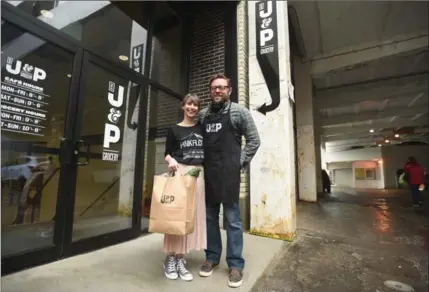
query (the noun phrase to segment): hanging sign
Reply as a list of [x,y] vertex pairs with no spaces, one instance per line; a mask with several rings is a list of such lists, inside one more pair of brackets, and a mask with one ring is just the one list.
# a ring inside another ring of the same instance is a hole
[[143,59],[144,53],[143,55],[144,45],[142,44],[138,45],[137,45],[132,48],[132,54],[131,65],[132,69],[141,74],[143,74]]
[[1,127],[2,131],[6,131],[26,134],[38,136],[44,136],[44,132],[46,127],[49,103],[50,96],[44,93],[44,88],[40,86],[40,82],[46,80],[47,74],[45,70],[12,58],[8,57],[6,63],[6,73],[1,83]]
[[280,105],[280,88],[279,67],[278,44],[277,16],[276,11],[276,1],[260,1],[255,3],[256,13],[255,12],[256,24],[256,54],[257,60],[271,96],[271,103],[267,105],[266,102],[258,108],[258,111],[265,114],[274,110]]

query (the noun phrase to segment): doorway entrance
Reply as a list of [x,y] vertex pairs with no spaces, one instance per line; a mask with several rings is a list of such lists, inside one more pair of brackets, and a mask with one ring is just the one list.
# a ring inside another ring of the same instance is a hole
[[24,268],[69,256],[139,236],[142,229],[141,215],[144,154],[146,128],[147,96],[150,82],[147,78],[131,69],[98,56],[57,32],[19,15],[2,4],[1,142],[2,232],[2,275]]

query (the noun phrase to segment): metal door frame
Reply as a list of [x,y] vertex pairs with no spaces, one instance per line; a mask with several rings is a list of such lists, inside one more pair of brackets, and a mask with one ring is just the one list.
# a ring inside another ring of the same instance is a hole
[[[1,259],[2,265],[2,276],[27,268],[43,264],[67,257],[132,239],[141,235],[141,210],[143,182],[146,121],[149,88],[154,87],[180,100],[183,94],[177,93],[122,64],[110,61],[86,48],[79,42],[67,34],[56,29],[6,2],[1,1],[1,19],[6,21],[74,55],[73,68],[67,108],[63,142],[60,149],[61,160],[59,185],[57,197],[56,215],[54,229],[53,246],[12,255]],[[77,169],[76,157],[73,153],[76,146],[76,140],[80,131],[75,125],[81,125],[83,116],[79,119],[79,115],[82,111],[84,97],[82,90],[81,78],[85,75],[84,67],[91,62],[115,74],[122,76],[130,81],[140,85],[140,94],[135,165],[132,223],[132,228],[82,240],[77,242],[72,242],[73,219]],[[152,44],[153,25],[149,19],[148,27],[147,48]],[[145,55],[145,67],[149,69],[151,53]],[[148,69],[144,74],[149,74]]]

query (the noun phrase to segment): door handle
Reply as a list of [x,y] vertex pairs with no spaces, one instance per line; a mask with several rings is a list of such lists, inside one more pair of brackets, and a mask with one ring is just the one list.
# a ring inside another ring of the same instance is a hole
[[78,156],[78,161],[79,161],[79,157],[81,152],[80,150],[81,146],[82,146],[86,145],[86,149],[85,156],[86,160],[85,162],[77,162],[77,165],[80,166],[84,166],[89,164],[90,158],[91,148],[91,144],[82,140],[77,140],[79,141],[76,141]]
[[73,141],[70,139],[63,137],[61,137],[60,141],[60,149],[59,162],[62,164],[72,164],[74,160],[74,153],[75,149],[74,148]]

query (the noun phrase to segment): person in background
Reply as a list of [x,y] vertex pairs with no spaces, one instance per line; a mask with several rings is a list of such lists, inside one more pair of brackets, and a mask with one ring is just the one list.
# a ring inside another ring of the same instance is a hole
[[202,169],[197,180],[196,191],[196,219],[194,232],[185,236],[171,235],[166,234],[164,237],[164,244],[163,249],[166,254],[164,265],[164,273],[167,279],[175,280],[179,277],[185,281],[189,281],[193,280],[193,276],[186,266],[184,255],[192,250],[203,250],[207,248],[206,214],[203,164],[204,156],[202,130],[200,125],[196,123],[200,107],[200,101],[197,95],[187,94],[182,100],[181,105],[184,115],[183,121],[169,128],[166,141],[165,152],[165,161],[168,165],[169,171],[180,175],[184,174],[189,170],[196,167]]
[[425,188],[423,189],[427,190],[428,189],[429,179],[429,174],[427,169],[425,169],[424,172],[424,184]]
[[322,169],[322,176],[323,192],[329,194],[331,193],[331,181],[329,176],[326,170]]
[[[225,227],[227,234],[226,260],[230,270],[228,284],[232,288],[239,287],[243,281],[243,272],[245,261],[242,254],[243,248],[243,230],[240,212],[239,199],[241,171],[246,170],[257,151],[260,145],[260,139],[256,126],[249,110],[242,105],[230,101],[230,96],[232,91],[230,79],[220,73],[209,80],[209,88],[211,103],[208,108],[203,109],[200,113],[199,119],[203,129],[204,149],[204,157],[207,224],[207,237],[206,262],[201,266],[199,274],[203,277],[208,277],[218,265],[221,259],[222,245],[219,221],[220,206],[223,206]],[[242,152],[242,141],[243,135],[246,143]]]
[[420,193],[419,186],[424,183],[424,170],[422,166],[417,162],[415,158],[411,156],[408,160],[404,167],[405,176],[405,180],[407,181],[410,188],[411,193],[414,207],[419,207],[423,205],[423,202]]

